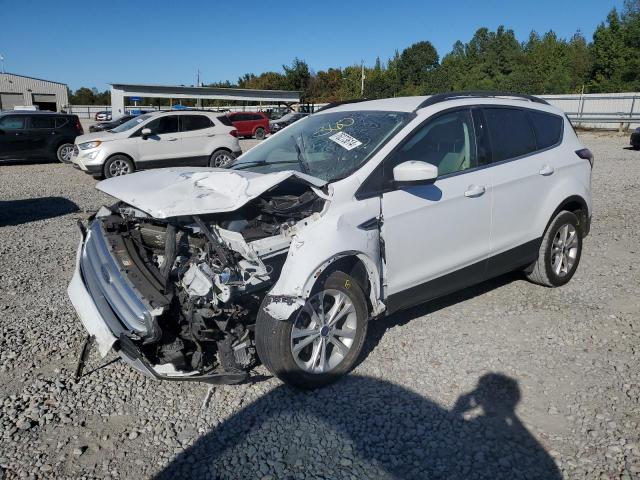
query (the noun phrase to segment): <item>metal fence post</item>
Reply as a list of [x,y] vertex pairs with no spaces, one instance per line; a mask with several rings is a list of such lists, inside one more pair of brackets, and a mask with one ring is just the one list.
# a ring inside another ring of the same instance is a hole
[[[632,98],[631,106],[629,116],[629,118],[633,118],[633,114],[635,105],[636,98],[635,94]],[[626,130],[628,131],[631,125],[631,122],[630,122],[626,124]]]

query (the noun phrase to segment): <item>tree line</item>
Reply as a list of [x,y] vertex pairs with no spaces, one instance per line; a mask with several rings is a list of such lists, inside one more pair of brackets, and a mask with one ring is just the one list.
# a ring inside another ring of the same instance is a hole
[[[595,31],[591,41],[587,41],[579,31],[569,39],[559,38],[552,30],[541,35],[533,30],[525,42],[518,41],[513,30],[500,26],[494,31],[484,28],[479,28],[468,42],[457,41],[450,52],[441,58],[430,41],[418,41],[384,62],[378,57],[373,66],[352,65],[344,68],[336,67],[314,72],[303,59],[295,58],[290,65],[283,65],[282,72],[246,73],[234,83],[228,81],[209,84],[209,86],[277,90],[299,90],[304,102],[317,103],[330,102],[363,97],[369,99],[411,95],[426,95],[440,92],[466,90],[499,90],[532,94],[590,93],[640,91],[640,0],[626,0],[622,12],[613,9]],[[111,103],[105,97],[110,93],[80,88],[70,98],[71,103],[82,104]],[[365,79],[363,93],[361,89],[361,77],[363,67]],[[157,98],[152,104],[160,104]]]

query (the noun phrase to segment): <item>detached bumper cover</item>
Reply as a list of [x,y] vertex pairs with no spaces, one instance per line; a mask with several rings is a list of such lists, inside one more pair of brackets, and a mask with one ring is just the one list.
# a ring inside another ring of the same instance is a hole
[[83,246],[82,242],[78,249],[76,260],[76,267],[71,281],[67,289],[68,295],[74,307],[81,322],[89,334],[95,337],[95,342],[102,357],[106,356],[112,348],[117,339],[102,318],[98,309],[90,295],[83,281],[80,270],[80,262]]

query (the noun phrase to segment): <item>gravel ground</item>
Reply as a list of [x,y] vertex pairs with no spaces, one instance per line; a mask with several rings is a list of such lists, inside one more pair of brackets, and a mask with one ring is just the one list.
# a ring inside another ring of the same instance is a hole
[[84,332],[64,292],[72,272],[78,236],[75,219],[83,219],[109,199],[95,190],[93,178],[62,164],[0,164],[0,478],[177,478],[186,476],[209,478],[591,478],[640,478],[640,381],[639,376],[640,260],[640,152],[626,150],[627,135],[583,133],[583,141],[595,152],[593,229],[585,244],[581,265],[574,279],[565,288],[545,289],[512,274],[371,324],[365,356],[353,373],[333,386],[313,393],[293,391],[259,368],[251,384],[214,387],[209,403],[203,407],[207,385],[150,381],[110,356],[103,360],[94,352],[79,384],[71,380]]

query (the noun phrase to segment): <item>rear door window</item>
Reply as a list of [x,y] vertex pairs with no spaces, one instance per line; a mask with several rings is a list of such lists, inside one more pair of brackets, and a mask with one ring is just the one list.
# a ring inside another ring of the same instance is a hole
[[55,125],[55,120],[53,117],[45,116],[34,116],[30,118],[31,129],[53,129]]
[[203,115],[181,115],[181,131],[188,131],[199,130],[209,128],[213,126],[211,120],[207,116]]
[[540,150],[551,147],[559,143],[562,137],[563,129],[563,122],[562,118],[556,115],[531,110],[529,113],[535,134],[537,148]]
[[534,152],[536,148],[534,133],[528,120],[526,112],[520,109],[514,108],[483,108],[486,124],[491,142],[492,158],[492,162],[498,162],[522,156]]

